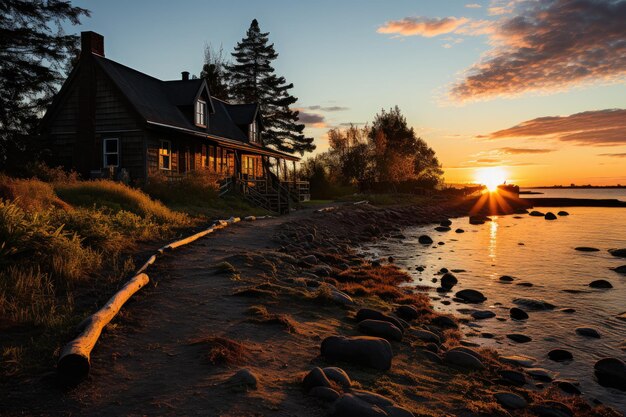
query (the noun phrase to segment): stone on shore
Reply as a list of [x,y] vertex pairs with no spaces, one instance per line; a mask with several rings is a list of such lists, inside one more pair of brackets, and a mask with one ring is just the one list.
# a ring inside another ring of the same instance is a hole
[[611,269],[614,271],[621,274],[626,274],[626,265],[622,265],[614,268]]
[[344,337],[342,336],[330,336],[323,340],[321,347],[321,355],[330,360],[338,360],[352,363],[380,370],[387,370],[391,368],[393,354],[391,346],[389,342],[383,338],[367,336]]
[[531,310],[551,310],[556,307],[552,304],[542,300],[538,300],[526,298],[515,298],[512,303],[523,306]]
[[328,379],[335,382],[341,386],[342,388],[346,390],[350,388],[352,384],[351,380],[347,373],[342,369],[338,367],[326,367],[322,369],[324,373]]
[[358,323],[358,328],[361,332],[370,336],[374,336],[381,337],[390,341],[402,341],[402,331],[398,327],[391,323],[386,321],[378,320],[366,319]]
[[472,355],[463,351],[457,350],[452,350],[447,352],[444,356],[444,362],[464,368],[472,370],[480,370],[484,369],[484,365],[479,359]]
[[566,211],[560,211],[556,214],[559,216],[569,216],[569,213]]
[[440,222],[440,226],[444,226],[447,227],[451,226],[452,222],[451,220],[447,219],[445,220],[444,220]]
[[303,379],[302,384],[305,394],[315,387],[326,387],[330,388],[332,386],[324,371],[318,367],[314,367]]
[[597,279],[599,280],[595,280],[590,283],[589,282],[589,287],[599,289],[609,289],[613,288],[613,286],[609,281],[602,279]]
[[605,358],[596,362],[594,366],[594,371],[599,383],[604,386],[614,387],[623,391],[626,391],[626,364],[621,360],[617,358]]
[[612,255],[616,257],[626,258],[626,248],[621,248],[623,249],[610,249],[609,252]]
[[352,394],[343,394],[334,404],[331,414],[332,416],[341,417],[385,417],[389,415],[382,409],[376,405],[367,402]]
[[479,310],[472,312],[471,315],[474,319],[480,320],[492,318],[496,316],[496,315],[497,314],[490,310]]
[[577,395],[581,395],[581,392],[579,388],[573,383],[569,381],[561,380],[556,380],[552,382],[560,389],[564,392],[568,394]]
[[505,370],[499,370],[498,373],[500,376],[502,378],[516,386],[522,386],[526,384],[526,379],[525,375],[521,372],[513,370],[503,369]]
[[550,382],[554,380],[554,374],[547,370],[543,368],[528,368],[525,370],[528,375],[534,379],[545,382]]
[[600,249],[592,247],[580,246],[582,247],[576,247],[575,250],[583,252],[596,252],[600,251]]
[[514,278],[510,276],[506,275],[499,277],[499,281],[506,282],[510,282],[514,281]]
[[331,403],[335,401],[340,398],[340,393],[335,390],[329,387],[321,386],[317,386],[308,391],[308,395],[312,396]]
[[526,335],[522,334],[518,334],[514,333],[515,334],[507,334],[506,337],[518,343],[527,343],[533,340],[532,339],[532,338]]
[[457,228],[455,231],[455,233],[464,233],[465,231],[465,230],[461,228]]
[[527,407],[527,402],[524,398],[517,394],[510,392],[498,392],[494,394],[494,396],[497,402],[501,404],[504,407],[508,409],[521,409]]
[[421,235],[420,237],[419,235],[418,242],[421,244],[432,244],[433,242],[432,238],[426,235]]
[[431,320],[431,324],[438,326],[442,328],[458,328],[458,325],[456,321],[452,318],[448,316],[444,315],[440,315],[435,317]]
[[446,232],[451,230],[451,228],[446,226],[439,226],[435,227],[435,230],[439,232]]
[[228,383],[233,386],[237,386],[242,387],[246,389],[256,389],[258,384],[258,378],[253,372],[245,368],[238,371],[233,375],[229,378]]
[[575,329],[576,333],[579,335],[592,338],[601,338],[600,334],[596,329],[587,327],[580,327]]
[[539,211],[534,210],[529,213],[530,216],[537,217],[544,217],[545,215],[546,214]]
[[525,311],[519,308],[515,307],[514,307],[510,309],[510,317],[515,320],[526,320],[530,317],[529,316]]
[[405,320],[410,321],[416,320],[416,319],[420,317],[420,313],[414,306],[410,305],[402,305],[397,308],[395,312],[397,316]]
[[427,330],[421,329],[417,329],[413,330],[410,330],[410,334],[422,341],[427,342],[434,343],[438,345],[441,343],[440,337],[434,333]]
[[377,310],[366,308],[362,308],[357,312],[356,317],[357,322],[360,322],[364,320],[376,320],[385,321],[391,323],[395,326],[402,331],[405,329],[401,321],[394,317],[388,315]]
[[566,350],[562,349],[552,349],[548,354],[549,359],[559,362],[571,360],[573,360],[573,356],[572,353]]
[[502,362],[517,365],[524,367],[531,367],[537,361],[533,358],[528,356],[520,355],[511,355],[509,356],[501,356],[500,359]]
[[452,273],[446,272],[441,278],[441,287],[445,288],[445,289],[449,290],[455,286],[458,282],[458,280]]
[[574,415],[572,411],[569,407],[562,403],[557,401],[546,401],[541,403],[532,405],[530,408],[533,413],[539,417],[573,417]]
[[467,303],[479,303],[485,301],[486,297],[480,292],[476,290],[470,289],[465,289],[455,293],[455,297]]
[[556,220],[557,218],[557,217],[554,213],[550,212],[547,212],[544,217],[546,221],[547,220]]

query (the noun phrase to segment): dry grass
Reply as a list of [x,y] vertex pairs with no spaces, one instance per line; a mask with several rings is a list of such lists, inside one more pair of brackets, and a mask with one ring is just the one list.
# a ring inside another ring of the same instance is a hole
[[244,362],[250,350],[243,344],[237,341],[223,337],[206,337],[189,342],[190,345],[202,345],[206,350],[205,356],[209,363],[216,365],[231,365],[240,364]]
[[254,306],[251,306],[247,311],[248,314],[255,316],[247,321],[258,324],[273,325],[279,326],[290,333],[296,334],[299,333],[297,323],[290,315],[284,314],[269,313],[266,307],[261,305]]

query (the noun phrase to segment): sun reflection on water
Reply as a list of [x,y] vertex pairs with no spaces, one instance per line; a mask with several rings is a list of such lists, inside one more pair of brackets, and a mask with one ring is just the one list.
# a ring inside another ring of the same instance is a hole
[[498,226],[497,217],[492,217],[493,220],[489,222],[490,226],[489,233],[489,256],[494,262],[496,258],[497,240],[497,236]]

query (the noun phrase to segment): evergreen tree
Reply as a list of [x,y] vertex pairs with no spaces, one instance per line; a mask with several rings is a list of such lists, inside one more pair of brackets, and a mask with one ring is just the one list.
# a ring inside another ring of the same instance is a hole
[[228,82],[228,74],[227,70],[228,62],[226,61],[222,46],[217,52],[210,44],[205,46],[205,56],[203,68],[200,77],[206,80],[210,92],[212,96],[222,100],[227,101],[230,99]]
[[89,16],[89,11],[81,8],[72,6],[70,1],[50,0],[1,0],[0,5],[0,167],[10,168],[22,165],[25,157],[32,156],[31,142],[27,139],[35,130],[40,117],[51,101],[66,73],[68,61],[74,57],[79,37],[63,33],[62,24],[65,20],[74,25],[79,24],[81,16]]
[[284,77],[276,75],[272,63],[278,56],[274,49],[274,45],[269,43],[268,33],[261,32],[257,20],[254,18],[244,38],[236,46],[232,55],[235,61],[232,65],[228,66],[232,98],[240,102],[255,102],[259,103],[265,127],[263,138],[265,144],[281,151],[302,153],[314,150],[313,138],[308,138],[303,135],[304,124],[299,123],[299,112],[289,108],[298,100],[289,93],[294,84],[287,83]]

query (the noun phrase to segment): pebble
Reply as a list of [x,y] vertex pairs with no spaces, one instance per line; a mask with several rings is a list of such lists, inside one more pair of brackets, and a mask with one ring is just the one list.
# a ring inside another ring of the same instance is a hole
[[596,252],[600,251],[600,249],[593,247],[589,247],[583,246],[581,247],[576,247],[575,250],[583,252]]
[[556,220],[557,218],[557,217],[554,213],[550,212],[547,212],[544,217],[546,221],[547,220]]
[[517,298],[513,300],[514,304],[520,305],[532,310],[550,310],[556,307],[552,304],[546,301],[524,298]]
[[518,343],[526,343],[532,341],[532,338],[526,335],[520,334],[507,334],[506,337]]
[[479,291],[471,289],[465,289],[455,293],[455,297],[465,302],[470,303],[479,303],[485,301],[486,297]]
[[599,279],[600,280],[595,280],[590,283],[589,282],[589,287],[593,288],[602,289],[608,289],[613,288],[612,284],[608,281],[607,280]]
[[570,214],[566,211],[560,211],[556,214],[559,216],[567,216]]
[[531,216],[538,217],[544,217],[545,215],[546,214],[539,211],[532,211],[528,214]]
[[478,320],[486,319],[495,317],[496,315],[493,311],[487,310],[476,310],[478,311],[474,311],[471,315],[472,317]]
[[396,315],[405,320],[410,321],[414,320],[420,317],[420,313],[419,312],[414,306],[408,305],[400,305],[396,310]]
[[563,380],[555,380],[554,383],[556,386],[564,392],[568,394],[577,395],[581,395],[581,392],[579,388],[571,382]]
[[549,359],[559,362],[564,361],[572,360],[574,358],[573,357],[572,353],[566,350],[562,349],[552,349],[548,354]]
[[381,312],[377,310],[366,308],[362,308],[357,312],[356,317],[357,323],[367,319],[384,321],[389,322],[396,326],[402,331],[404,327],[400,321],[394,317],[388,315]]
[[502,378],[510,382],[514,385],[518,386],[522,386],[526,384],[526,379],[525,375],[521,372],[513,370],[508,370],[499,370],[498,373]]
[[506,275],[499,277],[499,279],[500,281],[505,282],[510,282],[514,281],[514,278],[510,276]]
[[524,367],[532,367],[536,360],[536,359],[528,356],[520,355],[512,355],[508,356],[501,356],[500,359],[502,362],[509,363],[517,365]]
[[441,278],[441,286],[446,289],[450,290],[452,288],[458,283],[458,279],[452,274],[448,272],[446,272]]
[[576,333],[579,335],[592,338],[601,338],[601,336],[599,332],[595,329],[586,327],[580,327],[575,329]]
[[527,320],[529,317],[527,313],[523,310],[519,308],[515,307],[514,307],[509,310],[510,316],[512,319],[517,320]]
[[547,370],[543,368],[528,368],[524,370],[527,372],[526,373],[534,379],[545,382],[550,382],[554,380],[554,374]]
[[331,384],[323,370],[319,367],[315,367],[303,378],[302,385],[306,394],[315,387],[326,387],[330,388]]
[[496,401],[506,408],[509,409],[522,409],[527,406],[527,402],[524,398],[517,394],[510,392],[498,392],[494,394]]
[[439,232],[446,232],[451,230],[451,228],[446,226],[439,226],[435,227],[435,230]]
[[433,242],[432,238],[426,235],[422,235],[418,237],[418,242],[422,244],[432,244]]
[[463,233],[466,231],[464,229],[458,228],[455,230],[455,233],[460,233],[458,234]]

